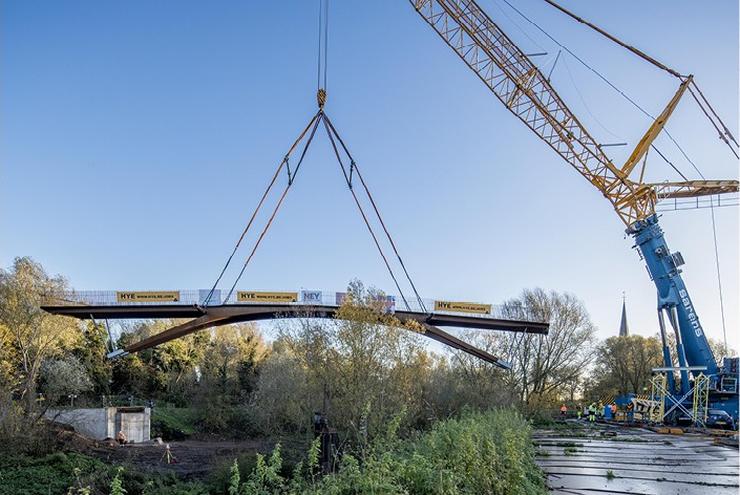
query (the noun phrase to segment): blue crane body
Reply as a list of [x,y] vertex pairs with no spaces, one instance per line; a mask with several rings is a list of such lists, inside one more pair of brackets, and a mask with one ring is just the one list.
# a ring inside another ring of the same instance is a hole
[[[679,367],[705,367],[703,373],[710,378],[710,409],[723,409],[730,414],[737,423],[738,417],[737,384],[738,380],[737,358],[726,358],[722,368],[718,366],[685,284],[681,276],[680,266],[685,262],[679,252],[671,253],[665,239],[656,214],[637,222],[628,227],[627,232],[634,237],[638,249],[647,266],[649,274],[657,289],[657,305],[662,342],[664,365],[672,368],[674,364],[667,339],[665,317],[676,335],[676,355]],[[687,370],[682,370],[680,384],[677,389],[673,373],[668,373],[668,387],[673,392],[679,392],[682,397],[689,391],[690,382]]]

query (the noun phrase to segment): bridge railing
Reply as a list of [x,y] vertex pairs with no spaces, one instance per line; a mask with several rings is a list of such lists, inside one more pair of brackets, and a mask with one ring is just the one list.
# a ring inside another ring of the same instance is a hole
[[[70,291],[48,304],[111,306],[147,306],[159,304],[191,306],[196,305],[204,305],[211,289],[188,289],[184,290],[141,291],[93,290]],[[308,306],[340,306],[348,293],[339,291],[313,290],[302,289],[290,292],[266,292],[238,290],[234,292],[225,300],[227,291],[218,289],[213,294],[209,302],[209,306],[240,304],[278,304]],[[435,299],[422,298],[423,308],[416,299],[407,299],[409,310],[416,312],[431,312],[436,314],[467,315],[484,318],[503,319],[516,319],[528,321],[539,321],[525,315],[517,315],[505,310],[504,305],[491,305],[488,312],[458,310],[454,311],[445,311],[435,310]],[[400,296],[386,295],[382,301],[389,312],[408,310]],[[245,300],[249,294],[255,294],[263,299]],[[268,300],[271,294],[276,300]],[[474,306],[489,306],[489,305],[474,304]],[[278,301],[282,297],[287,300]]]

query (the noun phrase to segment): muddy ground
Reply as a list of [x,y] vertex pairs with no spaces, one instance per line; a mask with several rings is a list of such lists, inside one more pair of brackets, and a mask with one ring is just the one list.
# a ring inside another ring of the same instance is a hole
[[604,495],[608,494],[663,495],[737,495],[739,487],[738,478],[739,473],[737,443],[699,433],[685,433],[680,435],[660,434],[646,429],[604,424],[591,425],[570,421],[554,428],[536,430],[534,439],[537,450],[537,462],[546,474],[551,493],[562,495]]

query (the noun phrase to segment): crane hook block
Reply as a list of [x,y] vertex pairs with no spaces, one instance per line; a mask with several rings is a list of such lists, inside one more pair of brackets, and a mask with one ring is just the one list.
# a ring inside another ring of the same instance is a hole
[[327,95],[326,90],[322,88],[317,91],[317,100],[319,108],[323,108],[326,101]]

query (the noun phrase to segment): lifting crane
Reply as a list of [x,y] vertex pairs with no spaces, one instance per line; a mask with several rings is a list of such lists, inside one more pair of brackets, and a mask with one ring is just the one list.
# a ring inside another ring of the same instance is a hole
[[[693,77],[681,75],[548,0],[550,4],[636,54],[674,75],[681,81],[677,92],[647,130],[625,163],[620,166],[614,163],[556,92],[549,80],[530,59],[473,0],[409,0],[420,15],[508,109],[596,188],[610,203],[632,237],[657,289],[658,319],[670,394],[681,393],[677,406],[691,400],[689,372],[697,382],[708,376],[709,408],[722,409],[738,420],[738,358],[726,358],[721,369],[717,364],[681,275],[682,255],[669,250],[656,214],[656,203],[662,199],[689,198],[738,192],[738,180],[695,180],[680,182],[649,183],[644,181],[646,154],[672,114],[687,89],[692,92]],[[675,368],[666,331],[666,318],[676,335],[676,356],[679,366]],[[715,114],[721,138],[736,152],[730,141],[737,145],[735,139]],[[677,387],[674,370],[680,370],[681,380]]]

